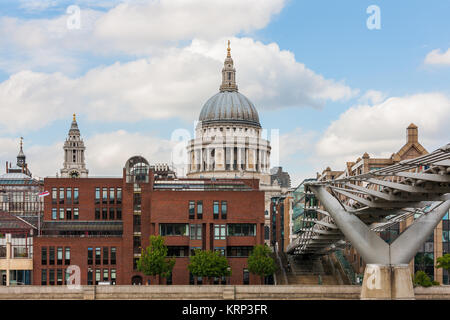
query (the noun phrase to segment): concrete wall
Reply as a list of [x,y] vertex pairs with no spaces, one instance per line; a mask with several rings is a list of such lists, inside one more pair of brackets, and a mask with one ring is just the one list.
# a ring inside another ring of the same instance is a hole
[[[149,299],[162,300],[168,300],[172,299],[181,300],[185,299],[194,300],[200,299],[217,300],[225,299],[229,300],[236,299],[243,299],[262,300],[266,299],[281,300],[336,299],[340,300],[349,299],[359,299],[361,286],[302,286],[296,285],[274,286],[223,286],[219,285],[187,286],[165,286],[81,286],[81,289],[70,289],[64,286],[28,286],[0,287],[0,301],[9,299],[22,300],[30,299],[35,300],[44,299],[67,300],[93,300],[124,299],[145,300]],[[429,288],[415,288],[416,299],[422,300],[429,299],[450,299],[450,286],[438,286]]]

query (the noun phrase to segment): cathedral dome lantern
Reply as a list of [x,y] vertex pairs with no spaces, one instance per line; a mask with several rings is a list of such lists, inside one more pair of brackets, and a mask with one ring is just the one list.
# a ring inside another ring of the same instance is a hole
[[70,127],[68,135],[63,147],[64,151],[64,160],[63,169],[61,169],[61,177],[69,177],[73,178],[88,177],[88,171],[85,164],[85,149],[84,142],[81,138],[81,136],[76,119],[76,115],[73,113],[73,120]]

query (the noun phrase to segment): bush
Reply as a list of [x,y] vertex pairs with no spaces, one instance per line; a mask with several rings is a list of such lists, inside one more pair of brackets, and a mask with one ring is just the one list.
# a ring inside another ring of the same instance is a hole
[[423,271],[417,271],[415,275],[413,283],[414,285],[415,286],[430,287],[434,285],[440,285],[439,282],[435,281],[432,281],[428,275]]

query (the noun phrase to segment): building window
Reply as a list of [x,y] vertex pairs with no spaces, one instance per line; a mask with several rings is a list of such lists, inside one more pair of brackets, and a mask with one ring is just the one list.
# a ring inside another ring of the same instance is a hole
[[140,211],[141,209],[141,193],[134,193],[133,198],[133,207],[134,211]]
[[219,219],[219,201],[214,201],[213,204],[213,218],[215,219]]
[[109,259],[108,260],[109,252],[109,248],[107,247],[103,247],[103,265],[108,265]]
[[101,248],[97,247],[95,250],[95,263],[96,265],[100,265],[101,263]]
[[189,283],[190,285],[194,285],[195,283],[193,274],[190,272],[189,273]]
[[103,188],[102,191],[102,202],[103,204],[107,204],[108,189],[107,188]]
[[66,208],[66,218],[67,220],[71,220],[72,218],[72,209],[70,208]]
[[66,247],[65,250],[65,265],[70,265],[70,247]]
[[63,270],[61,269],[57,269],[57,285],[62,285],[63,283]]
[[107,208],[102,208],[102,219],[104,220],[108,219],[108,217]]
[[228,246],[227,249],[227,256],[230,257],[248,257],[250,254],[253,248],[254,247],[248,246]]
[[60,188],[59,191],[59,202],[60,204],[64,204],[64,188]]
[[116,249],[115,247],[111,247],[111,265],[115,265],[116,263]]
[[203,201],[197,201],[197,217],[198,219],[202,219],[203,211]]
[[99,285],[98,284],[101,280],[101,270],[99,269],[95,269],[95,285]]
[[202,238],[202,225],[200,224],[191,224],[190,227],[190,239],[193,240],[201,240]]
[[116,269],[111,269],[111,284],[114,285],[116,284]]
[[100,188],[96,187],[95,190],[95,204],[99,204],[100,202]]
[[220,252],[218,253],[222,256],[225,256],[225,247],[215,247],[214,250],[216,252]]
[[194,219],[195,217],[195,201],[189,201],[189,219]]
[[95,208],[95,219],[98,220],[100,219],[100,209],[99,208]]
[[109,218],[110,220],[114,220],[115,218],[115,212],[114,208],[109,208]]
[[141,253],[141,237],[139,236],[133,236],[133,252],[137,254],[140,253]]
[[56,220],[57,218],[57,208],[52,208],[52,220]]
[[226,238],[226,225],[216,225],[218,224],[214,225],[214,239],[217,240],[225,240]]
[[62,220],[64,219],[64,208],[60,208],[60,212],[59,219]]
[[56,204],[57,202],[57,188],[52,188],[52,204]]
[[79,190],[78,188],[74,188],[74,202],[72,203],[77,204],[79,203]]
[[55,263],[55,248],[53,247],[49,247],[49,265],[54,265]]
[[103,269],[103,281],[106,282],[109,280],[109,270],[107,269]]
[[79,209],[78,208],[74,208],[74,220],[78,220],[79,218]]
[[51,285],[55,285],[55,273],[54,269],[49,269],[49,284]]
[[221,204],[221,209],[222,219],[226,219],[227,217],[227,201],[222,201]]
[[189,247],[187,246],[167,246],[168,250],[167,256],[170,257],[187,257],[189,254]]
[[122,218],[122,210],[121,208],[117,208],[116,211],[116,216],[117,220],[121,220]]
[[66,196],[67,204],[72,204],[72,190],[71,188],[67,188],[66,191]]
[[117,188],[117,197],[116,202],[117,204],[121,204],[122,202],[122,188]]
[[92,265],[93,263],[93,248],[89,247],[88,250],[87,263],[88,265]]
[[250,281],[249,277],[249,273],[248,269],[243,269],[243,284],[245,285],[249,285]]
[[63,249],[62,247],[58,247],[57,250],[57,265],[62,265],[63,259]]
[[141,231],[141,216],[139,215],[134,215],[133,218],[133,232],[138,233],[142,232]]
[[228,224],[228,236],[255,236],[256,234],[256,225],[254,224]]
[[41,264],[43,265],[47,265],[47,247],[42,247],[41,250]]
[[189,233],[188,224],[179,224],[173,223],[175,224],[160,224],[160,235],[163,236],[189,236]]
[[88,268],[87,280],[87,284],[90,285],[94,284],[93,283],[93,270],[90,268]]
[[114,204],[115,200],[115,192],[114,188],[110,188],[109,191],[109,202],[110,204]]
[[47,269],[42,269],[41,272],[41,285],[47,285]]

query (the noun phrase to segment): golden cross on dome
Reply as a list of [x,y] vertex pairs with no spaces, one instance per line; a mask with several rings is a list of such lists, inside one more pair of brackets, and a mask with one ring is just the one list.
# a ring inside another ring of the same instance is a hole
[[76,122],[76,115],[74,112],[73,117],[73,121]]

